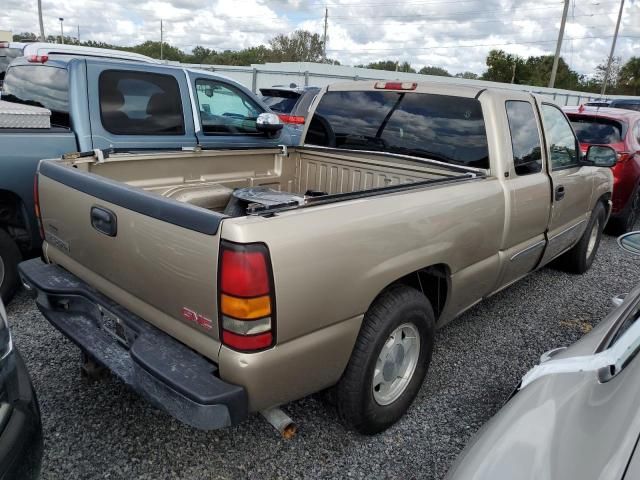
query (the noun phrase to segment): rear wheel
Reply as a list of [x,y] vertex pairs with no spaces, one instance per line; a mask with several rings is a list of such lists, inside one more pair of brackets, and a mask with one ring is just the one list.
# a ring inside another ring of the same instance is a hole
[[5,230],[0,228],[0,296],[6,305],[13,297],[19,285],[18,278],[18,272],[17,268],[21,258],[21,254],[19,249],[14,241]]
[[364,434],[374,434],[384,430],[397,421],[408,409],[421,387],[431,359],[435,325],[433,310],[427,298],[420,292],[412,288],[400,285],[391,288],[378,297],[366,314],[351,358],[342,378],[336,387],[336,400],[339,417],[346,426]]
[[602,231],[604,227],[605,214],[605,210],[602,204],[598,202],[592,213],[588,225],[579,242],[570,250],[561,256],[558,260],[560,267],[569,272],[581,274],[587,271],[591,266],[596,255],[602,235]]

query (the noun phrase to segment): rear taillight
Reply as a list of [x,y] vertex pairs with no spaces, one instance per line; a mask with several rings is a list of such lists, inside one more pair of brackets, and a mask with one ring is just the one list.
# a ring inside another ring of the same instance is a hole
[[278,114],[279,118],[281,119],[283,123],[300,125],[305,123],[305,117],[303,116],[297,116],[285,114]]
[[0,41],[0,48],[9,48],[9,42],[4,41]]
[[38,224],[40,235],[42,240],[44,240],[44,233],[39,202],[39,173],[36,172],[34,179],[33,193],[34,201],[34,208],[35,214]]
[[627,161],[634,155],[630,152],[622,151],[624,152],[618,152],[617,155],[617,161],[621,163]]
[[27,57],[28,62],[33,63],[40,63],[45,64],[48,60],[48,56],[46,55],[31,55]]
[[274,290],[268,250],[264,244],[236,244],[222,241],[219,265],[220,272],[219,283],[220,294],[218,299],[221,336],[222,343],[235,350],[250,352],[266,349],[274,345],[275,329]]
[[418,87],[416,82],[375,82],[375,89],[398,90],[414,90]]

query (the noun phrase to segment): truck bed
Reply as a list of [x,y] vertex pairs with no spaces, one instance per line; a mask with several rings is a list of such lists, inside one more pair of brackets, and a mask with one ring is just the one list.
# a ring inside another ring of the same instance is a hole
[[230,200],[234,189],[262,187],[302,197],[313,191],[313,199],[307,197],[304,202],[316,202],[336,195],[381,190],[390,187],[454,179],[466,176],[452,169],[406,157],[356,152],[339,152],[310,148],[295,148],[284,152],[278,149],[175,152],[144,154],[116,154],[103,163],[97,163],[92,159],[71,159],[67,161],[69,166],[168,198],[220,213],[224,211]]

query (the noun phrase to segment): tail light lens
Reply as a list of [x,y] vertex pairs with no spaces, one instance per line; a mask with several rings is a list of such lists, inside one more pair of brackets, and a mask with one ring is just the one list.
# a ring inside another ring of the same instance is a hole
[[303,116],[298,116],[283,114],[281,114],[277,115],[279,116],[283,123],[290,124],[303,125],[305,122],[305,117]]
[[238,244],[222,241],[219,267],[220,271],[219,286],[219,318],[222,343],[236,351],[253,352],[269,348],[274,344],[275,334],[275,318],[273,281],[268,250],[264,244]]
[[40,234],[42,241],[45,238],[44,233],[39,202],[39,174],[37,171],[34,180],[33,192],[34,202],[34,208],[35,214],[38,224]]
[[375,89],[396,90],[414,90],[418,87],[416,82],[376,82],[374,87]]
[[33,63],[40,63],[45,64],[48,60],[48,56],[46,55],[31,55],[27,57],[28,62]]
[[630,159],[633,155],[633,154],[629,152],[624,151],[622,152],[618,152],[617,154],[617,158],[618,162],[625,162]]

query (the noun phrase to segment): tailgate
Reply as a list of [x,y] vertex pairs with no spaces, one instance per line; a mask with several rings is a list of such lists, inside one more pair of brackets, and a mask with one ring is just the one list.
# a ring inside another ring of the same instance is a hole
[[219,350],[217,312],[217,269],[220,225],[223,215],[165,198],[94,174],[83,172],[55,161],[43,161],[40,166],[38,184],[42,222],[45,235],[45,255],[130,311],[213,360],[217,360]]

